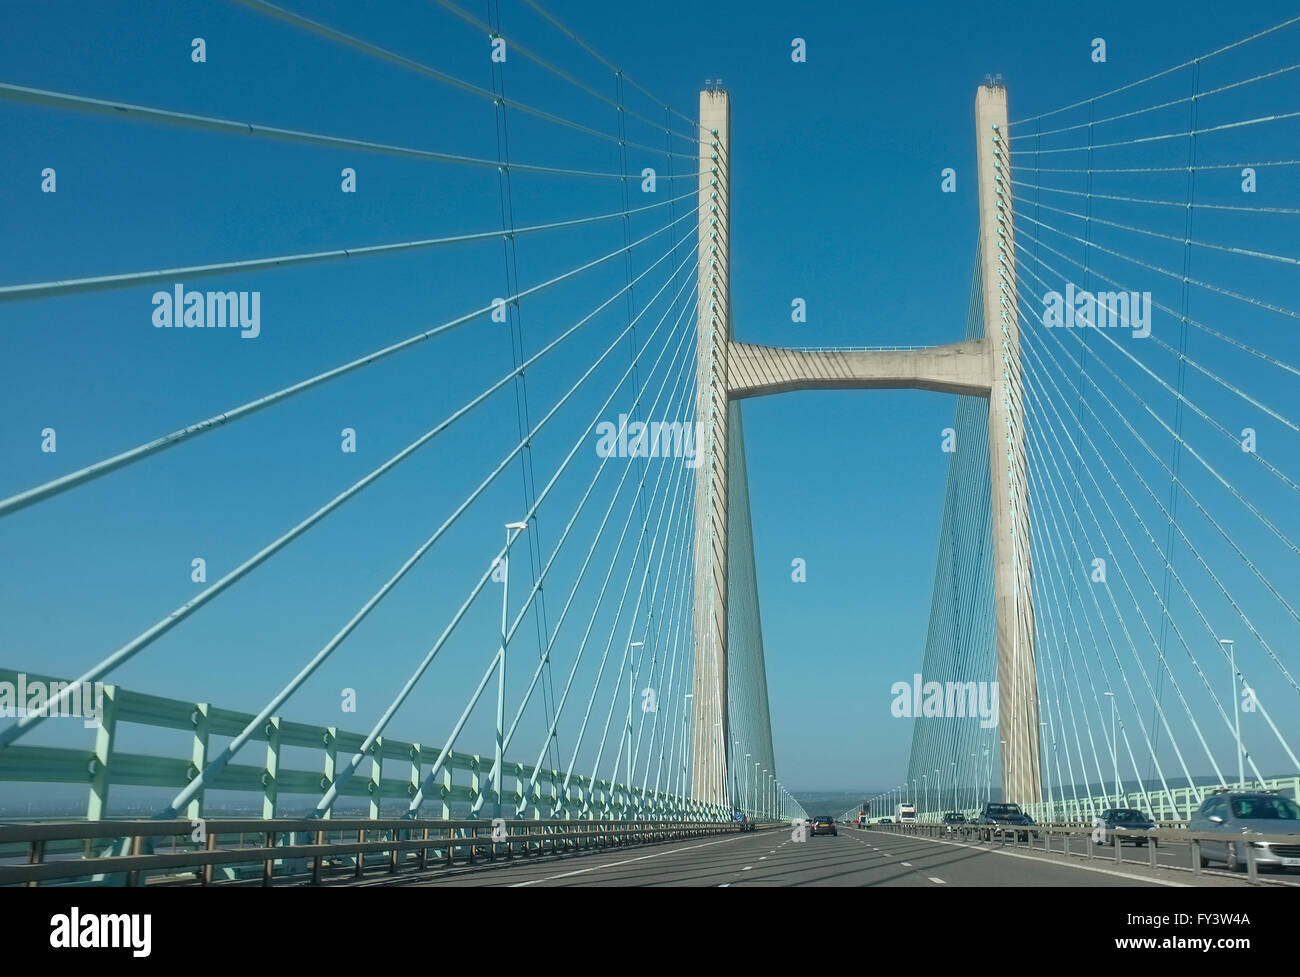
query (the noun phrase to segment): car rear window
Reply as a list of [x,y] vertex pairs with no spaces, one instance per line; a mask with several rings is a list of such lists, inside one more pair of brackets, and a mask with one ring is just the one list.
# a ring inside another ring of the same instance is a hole
[[1238,818],[1251,819],[1300,820],[1300,809],[1294,802],[1279,796],[1262,795],[1258,796],[1232,797],[1230,801],[1233,815]]

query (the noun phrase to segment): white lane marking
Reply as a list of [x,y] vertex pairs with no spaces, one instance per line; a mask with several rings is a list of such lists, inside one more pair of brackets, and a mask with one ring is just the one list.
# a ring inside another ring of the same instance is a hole
[[547,881],[589,873],[607,868],[616,867],[645,860],[716,845],[734,841],[743,836],[738,834],[717,841],[701,843],[622,860],[536,879],[513,883],[508,887],[523,887]]
[[727,883],[722,883],[717,887],[728,887],[732,884],[729,882],[725,882]]
[[750,866],[746,866],[741,870],[744,871],[748,871],[752,870],[753,866],[751,864]]
[[943,880],[939,878],[935,877],[929,877],[929,881],[936,884],[942,885],[947,883]]
[[905,861],[900,863],[902,866],[907,867],[912,867],[912,863],[908,862]]
[[987,848],[977,845],[916,836],[914,840],[977,850],[992,854],[997,854],[1055,865],[1065,868],[1098,873],[1169,887],[1194,887],[1193,884],[1155,878],[1080,864],[1072,864],[1015,852]]
[[766,860],[768,856],[761,856],[759,860]]

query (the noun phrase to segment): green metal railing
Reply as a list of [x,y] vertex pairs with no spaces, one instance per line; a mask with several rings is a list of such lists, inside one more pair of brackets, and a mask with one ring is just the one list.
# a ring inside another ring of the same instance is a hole
[[[182,789],[205,767],[214,738],[236,736],[255,716],[203,703],[171,699],[107,685],[103,688],[103,712],[90,749],[14,744],[0,751],[0,783],[84,784],[88,793],[85,820],[96,821],[114,817],[109,805],[110,788],[122,786]],[[687,821],[730,821],[731,810],[673,794],[573,775],[565,788],[563,771],[541,769],[531,790],[535,766],[508,762],[503,769],[502,806],[513,818]],[[365,734],[271,717],[262,732],[264,759],[262,763],[230,763],[206,786],[207,790],[232,791],[259,797],[264,820],[284,814],[286,795],[319,796],[332,786],[341,763],[361,749]],[[369,752],[370,778],[358,775],[340,786],[340,797],[368,800],[370,819],[379,819],[384,800],[411,802],[441,750],[435,746],[380,737]],[[494,757],[451,752],[443,764],[437,789],[425,795],[436,817],[447,820],[468,810],[491,789],[486,779]],[[128,753],[116,747],[117,735],[125,724],[189,732],[192,738],[188,757]],[[285,748],[305,748],[318,754],[314,769],[287,769],[280,761]],[[205,818],[204,791],[186,804],[185,818]],[[0,681],[18,682],[17,671],[0,668]],[[26,681],[62,681],[52,677],[26,672]]]

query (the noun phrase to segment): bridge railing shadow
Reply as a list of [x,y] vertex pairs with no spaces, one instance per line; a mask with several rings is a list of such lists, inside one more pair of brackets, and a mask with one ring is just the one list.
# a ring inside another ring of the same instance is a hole
[[[486,862],[581,853],[740,832],[742,827],[733,822],[620,820],[424,820],[366,819],[229,819],[204,821],[201,837],[190,820],[174,820],[46,822],[0,825],[0,845],[26,847],[26,864],[0,864],[0,886],[101,885],[325,884],[476,865]],[[65,847],[90,850],[111,843],[110,853],[83,857],[46,857],[59,842],[72,843]]]

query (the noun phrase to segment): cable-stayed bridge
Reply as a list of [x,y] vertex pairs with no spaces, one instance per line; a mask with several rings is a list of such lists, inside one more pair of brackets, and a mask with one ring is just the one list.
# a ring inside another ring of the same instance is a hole
[[[177,246],[175,263],[96,253],[46,277],[0,285],[13,328],[104,313],[149,322],[118,349],[88,343],[95,385],[13,404],[0,521],[14,554],[5,573],[23,594],[67,591],[75,575],[56,561],[90,547],[105,590],[58,617],[44,605],[11,631],[0,665],[0,782],[75,797],[82,824],[6,827],[0,841],[37,869],[0,865],[11,881],[149,879],[209,852],[197,878],[239,877],[231,836],[260,832],[282,856],[253,859],[264,878],[413,865],[487,854],[676,840],[735,830],[735,817],[802,828],[806,813],[776,765],[740,402],[797,390],[927,390],[956,396],[928,635],[914,684],[881,699],[912,717],[907,783],[872,800],[875,815],[909,800],[923,817],[1015,800],[1042,822],[1086,822],[1105,808],[1137,806],[1163,821],[1185,821],[1214,787],[1262,785],[1295,795],[1295,589],[1296,284],[1300,102],[1292,46],[1300,17],[1077,103],[1016,120],[1013,91],[991,78],[974,93],[977,205],[971,278],[968,320],[939,347],[783,347],[750,343],[733,317],[733,220],[731,95],[711,84],[693,107],[671,107],[533,0],[519,26],[438,0],[447,25],[481,41],[474,54],[419,61],[346,28],[261,0],[240,0],[250,18],[301,44],[330,46],[427,87],[446,127],[406,144],[295,124],[3,82],[5,106],[121,140],[199,140],[207,153],[302,152],[328,173],[326,214],[381,173],[432,173],[442,198],[484,193],[494,204],[473,226],[440,224],[437,202],[387,200],[355,236],[276,226],[284,213],[271,203],[234,254]],[[495,155],[462,153],[455,118],[469,109],[495,119]],[[315,334],[292,311],[306,293],[337,295],[338,317]],[[358,326],[350,294],[362,286],[396,314]],[[429,232],[384,239],[408,205]],[[43,354],[14,345],[14,369],[40,373]],[[142,362],[174,376],[155,395]],[[92,625],[101,645],[66,648]],[[225,513],[197,533],[195,509]],[[141,550],[172,561],[108,558]],[[321,225],[357,228],[355,211]],[[94,863],[69,877],[76,851]],[[81,406],[56,416],[57,394]]]

